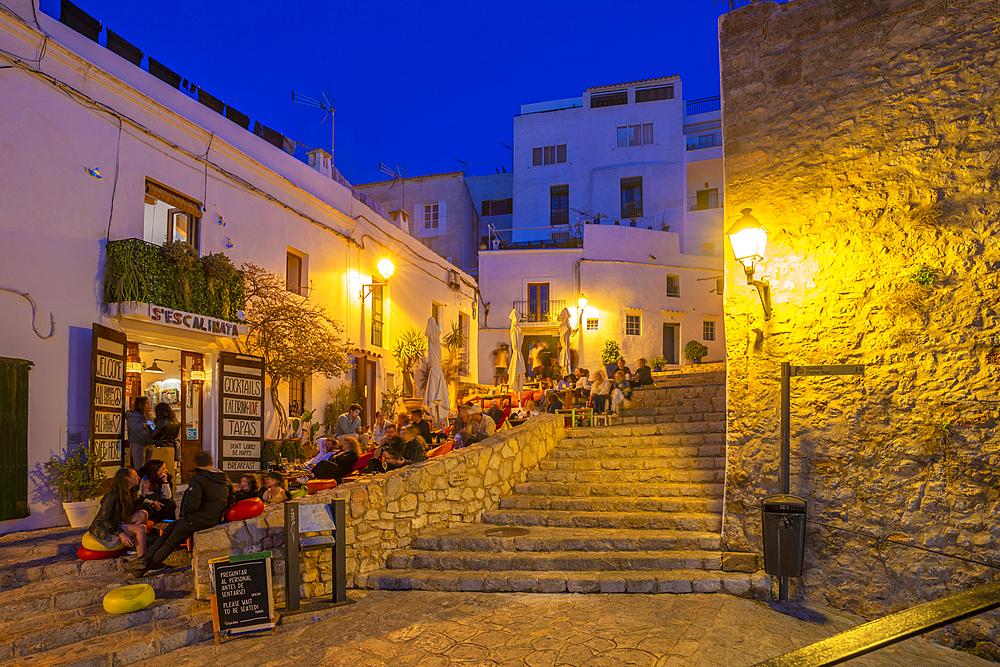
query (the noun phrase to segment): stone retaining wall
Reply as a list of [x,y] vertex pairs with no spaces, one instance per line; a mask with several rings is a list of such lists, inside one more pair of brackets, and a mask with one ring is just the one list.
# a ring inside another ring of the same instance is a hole
[[[510,494],[515,484],[523,482],[527,471],[536,468],[563,436],[563,428],[552,415],[541,415],[518,427],[503,431],[480,443],[393,472],[373,476],[304,498],[303,503],[323,503],[335,497],[347,500],[347,586],[354,586],[357,575],[383,568],[389,551],[408,547],[413,537],[421,533],[457,524],[477,522],[484,512],[499,507],[499,499]],[[284,600],[284,511],[281,505],[267,507],[264,514],[249,520],[226,523],[196,534],[192,564],[195,572],[195,592],[198,599],[208,599],[210,591],[207,563],[210,559],[228,555],[269,550],[273,552],[275,598],[280,605]],[[303,597],[316,597],[330,593],[332,570],[329,551],[303,553],[301,593]]]
[[[998,469],[1000,462],[1000,321],[996,312],[1000,297],[1000,166],[1000,9],[988,0],[802,0],[785,4],[758,2],[723,15],[720,39],[727,229],[748,206],[770,235],[755,277],[770,281],[773,315],[765,322],[759,298],[727,244],[725,306],[728,361],[727,474],[724,537],[730,550],[760,549],[760,514],[746,507],[777,491],[780,364],[866,364],[864,376],[793,377],[791,389],[791,491],[808,499],[810,518],[961,556],[995,562],[1000,560]],[[997,576],[989,568],[817,526],[809,526],[805,576],[793,580],[795,592],[872,618],[966,589]],[[1000,635],[995,611],[939,631],[938,638],[969,646]],[[1000,650],[985,643],[981,651],[1000,657]]]

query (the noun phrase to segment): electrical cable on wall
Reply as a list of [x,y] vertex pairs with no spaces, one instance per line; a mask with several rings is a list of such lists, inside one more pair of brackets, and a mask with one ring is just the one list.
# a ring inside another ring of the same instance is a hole
[[12,288],[0,287],[0,290],[14,293],[23,297],[29,302],[32,310],[32,318],[31,322],[32,328],[36,335],[41,339],[46,340],[54,336],[55,324],[54,316],[50,310],[50,331],[47,336],[43,336],[38,330],[36,326],[35,321],[37,307],[32,297],[27,292],[23,292]]

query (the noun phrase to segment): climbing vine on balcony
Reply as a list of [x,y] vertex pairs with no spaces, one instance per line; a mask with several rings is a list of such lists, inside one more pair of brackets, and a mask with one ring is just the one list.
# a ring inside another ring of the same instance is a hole
[[103,287],[103,299],[106,309],[114,303],[120,315],[123,304],[148,303],[231,321],[237,321],[236,312],[244,308],[245,290],[243,274],[234,267],[228,257],[222,253],[209,254],[199,259],[194,248],[184,242],[174,242],[161,247],[138,239],[126,239],[108,242]]

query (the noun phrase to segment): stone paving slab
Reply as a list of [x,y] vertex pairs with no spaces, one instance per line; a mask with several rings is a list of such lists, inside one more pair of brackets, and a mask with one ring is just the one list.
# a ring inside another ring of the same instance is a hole
[[535,571],[540,572],[618,571],[690,569],[721,570],[721,553],[717,551],[697,550],[590,551],[564,550],[548,552],[504,552],[451,550],[447,551],[430,551],[405,549],[391,553],[388,559],[388,568],[395,569],[483,570]]
[[631,512],[582,512],[547,510],[495,510],[483,513],[483,523],[500,525],[568,527],[624,529],[652,529],[704,531],[720,531],[722,522],[720,514],[694,513]]
[[721,539],[717,532],[637,529],[600,529],[545,527],[533,527],[525,535],[511,536],[486,535],[488,531],[495,530],[495,526],[472,524],[415,537],[412,544],[415,549],[433,550],[546,551],[559,551],[564,550],[587,551],[699,549],[717,551],[721,549]]
[[[789,605],[783,614],[764,603],[724,595],[698,596],[669,596],[597,594],[550,595],[424,592],[350,591],[357,604],[326,611],[280,626],[277,636],[236,640],[220,646],[205,643],[183,648],[166,656],[138,663],[144,667],[231,667],[235,665],[307,665],[375,667],[444,667],[452,665],[477,665],[495,667],[618,667],[746,667],[848,629],[862,622],[861,618],[822,607]],[[993,663],[916,638],[847,663],[853,667],[983,667]]]

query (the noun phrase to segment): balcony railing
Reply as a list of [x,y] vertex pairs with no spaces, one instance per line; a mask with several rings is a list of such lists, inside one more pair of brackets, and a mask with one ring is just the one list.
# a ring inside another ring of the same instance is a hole
[[643,217],[616,219],[604,218],[589,220],[585,224],[606,225],[616,225],[646,229],[658,229],[662,226],[657,224],[655,216],[647,216]]
[[106,308],[112,304],[145,303],[233,322],[238,322],[237,312],[245,308],[244,274],[233,267],[228,257],[221,253],[197,257],[192,248],[185,253],[178,243],[166,248],[135,238],[107,242],[103,289],[103,301]]
[[712,97],[702,98],[686,102],[686,114],[689,116],[721,110],[721,96],[714,96]]
[[541,324],[558,322],[558,317],[561,312],[566,306],[566,300],[544,300],[542,301],[513,301],[513,308],[518,314],[520,322],[525,323],[536,323]]
[[723,145],[722,132],[718,131],[716,132],[686,137],[686,146],[688,151],[698,150],[701,149],[715,147]]
[[711,192],[705,195],[688,196],[688,200],[689,210],[694,211],[701,210],[714,209],[722,207],[724,198],[722,193]]

